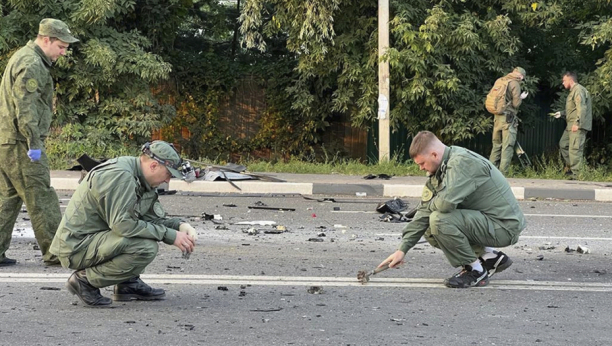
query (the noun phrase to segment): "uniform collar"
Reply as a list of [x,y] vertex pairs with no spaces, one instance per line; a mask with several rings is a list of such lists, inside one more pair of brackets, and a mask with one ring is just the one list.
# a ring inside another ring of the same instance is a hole
[[27,46],[35,51],[41,58],[47,67],[51,67],[52,66],[52,62],[50,58],[46,56],[46,55],[39,45],[34,42],[35,41],[30,40],[27,44]]
[[137,174],[137,178],[139,179],[140,184],[146,191],[150,191],[153,189],[146,179],[145,179],[141,164],[140,158],[139,157],[135,157],[137,170],[136,169]]
[[447,164],[450,157],[451,149],[451,147],[446,146],[444,152],[440,166],[436,172],[435,176],[439,179],[445,173]]

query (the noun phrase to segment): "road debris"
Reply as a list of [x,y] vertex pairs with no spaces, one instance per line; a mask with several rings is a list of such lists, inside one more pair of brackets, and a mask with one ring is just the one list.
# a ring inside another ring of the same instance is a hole
[[313,294],[323,294],[324,292],[323,288],[319,286],[310,286],[307,290],[308,293]]
[[272,226],[276,225],[276,222],[274,221],[242,221],[240,222],[234,223],[234,225],[249,225],[256,226],[254,225],[265,226]]
[[590,249],[589,249],[586,247],[579,245],[578,245],[576,250],[577,252],[582,254],[586,254],[590,253]]
[[295,208],[276,207],[260,206],[248,206],[248,209],[255,209],[266,210],[285,211],[295,211]]

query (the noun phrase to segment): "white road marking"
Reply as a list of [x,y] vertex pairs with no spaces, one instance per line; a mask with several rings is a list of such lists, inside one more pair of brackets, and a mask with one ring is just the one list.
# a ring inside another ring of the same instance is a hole
[[[372,278],[369,283],[363,285],[353,277],[307,277],[285,276],[248,276],[214,275],[150,274],[140,276],[149,284],[207,285],[244,285],[283,286],[318,286],[351,287],[357,286],[364,287],[411,288],[445,288],[442,279],[420,278]],[[488,286],[480,289],[555,291],[600,292],[612,292],[612,283],[574,282],[539,281],[525,280],[492,280]],[[65,283],[70,274],[14,273],[0,273],[0,283]]]
[[547,214],[523,214],[526,216],[530,216],[551,217],[557,217],[562,218],[560,217],[571,218],[612,218],[612,215],[567,215]]

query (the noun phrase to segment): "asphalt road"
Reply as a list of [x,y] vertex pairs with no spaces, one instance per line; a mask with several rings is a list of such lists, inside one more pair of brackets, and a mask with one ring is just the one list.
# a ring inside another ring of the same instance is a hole
[[[495,276],[486,288],[450,289],[443,286],[442,280],[457,272],[446,261],[442,252],[423,242],[407,254],[407,264],[400,269],[383,271],[364,286],[356,281],[356,271],[373,268],[397,247],[404,223],[381,222],[374,210],[379,199],[335,197],[336,203],[305,200],[298,196],[268,196],[236,197],[171,195],[161,197],[167,213],[189,219],[199,232],[198,246],[189,260],[182,259],[179,249],[161,243],[159,255],[142,277],[147,283],[167,290],[167,300],[155,302],[118,302],[108,309],[89,309],[63,288],[71,270],[43,267],[25,214],[20,214],[11,248],[7,255],[20,261],[16,267],[0,268],[0,345],[198,345],[611,345],[612,339],[609,323],[612,308],[608,298],[612,290],[611,269],[612,220],[610,204],[593,202],[527,201],[520,203],[529,223],[518,243],[503,250],[515,261],[511,268]],[[243,221],[274,221],[288,230],[279,234],[267,233],[274,230],[273,226],[236,225]],[[247,209],[262,203],[268,207],[291,208],[295,211]],[[576,249],[578,245],[588,248],[589,253],[567,252],[565,248]],[[222,220],[204,221],[201,213],[220,216]],[[70,194],[62,194],[62,206],[66,205]],[[110,297],[112,287],[102,292]],[[405,199],[414,207],[417,200]],[[258,234],[245,233],[252,227]]]

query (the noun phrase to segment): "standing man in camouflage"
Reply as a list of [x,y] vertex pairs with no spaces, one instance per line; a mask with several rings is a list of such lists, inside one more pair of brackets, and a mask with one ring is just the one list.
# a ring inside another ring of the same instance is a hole
[[0,168],[0,266],[15,265],[17,260],[7,258],[5,254],[10,245],[14,225],[24,201],[31,220],[32,226],[46,265],[58,265],[57,258],[48,252],[49,247],[61,218],[58,196],[50,184],[50,170],[44,146],[44,141],[49,133],[53,109],[52,103],[54,88],[49,69],[58,58],[65,55],[69,44],[77,42],[64,22],[54,19],[44,19],[40,22],[38,37],[16,52],[9,61],[0,84]]
[[141,157],[119,157],[98,165],[88,173],[71,198],[51,246],[51,252],[58,256],[63,267],[75,270],[66,284],[68,290],[77,296],[88,307],[102,307],[110,305],[112,301],[100,293],[100,288],[115,285],[113,300],[157,300],[165,298],[165,290],[152,288],[143,282],[139,276],[157,255],[159,241],[175,246],[185,253],[192,253],[197,239],[197,233],[191,225],[177,218],[167,218],[158,198],[156,187],[174,177],[182,177],[181,169],[182,161],[174,147],[162,141],[144,144]]
[[582,167],[583,155],[587,132],[592,130],[592,107],[591,96],[584,86],[579,84],[576,74],[572,72],[566,72],[563,77],[562,81],[564,88],[570,90],[566,102],[565,111],[553,113],[555,118],[565,117],[566,121],[566,128],[559,142],[560,151],[564,160],[566,165],[564,173],[574,180]]
[[444,281],[446,286],[454,288],[483,287],[487,285],[491,276],[508,268],[512,263],[511,259],[501,251],[496,251],[491,247],[504,247],[517,243],[520,234],[526,225],[526,221],[506,179],[487,159],[469,150],[455,146],[447,147],[432,132],[422,131],[415,136],[408,153],[421,170],[426,170],[429,178],[424,188],[420,203],[413,219],[403,230],[402,240],[397,251],[384,260],[379,266],[388,264],[391,268],[403,263],[407,251],[413,247],[422,236],[433,246],[442,250],[453,267],[462,267],[461,271]]
[[507,83],[505,93],[505,99],[506,104],[505,109],[502,113],[494,114],[494,127],[492,137],[492,143],[493,145],[489,160],[505,175],[512,160],[514,153],[514,146],[516,142],[518,124],[520,119],[517,117],[518,109],[524,99],[528,96],[528,92],[521,92],[520,82],[525,78],[526,74],[525,70],[520,67],[516,67],[513,71],[500,79],[503,83]]

